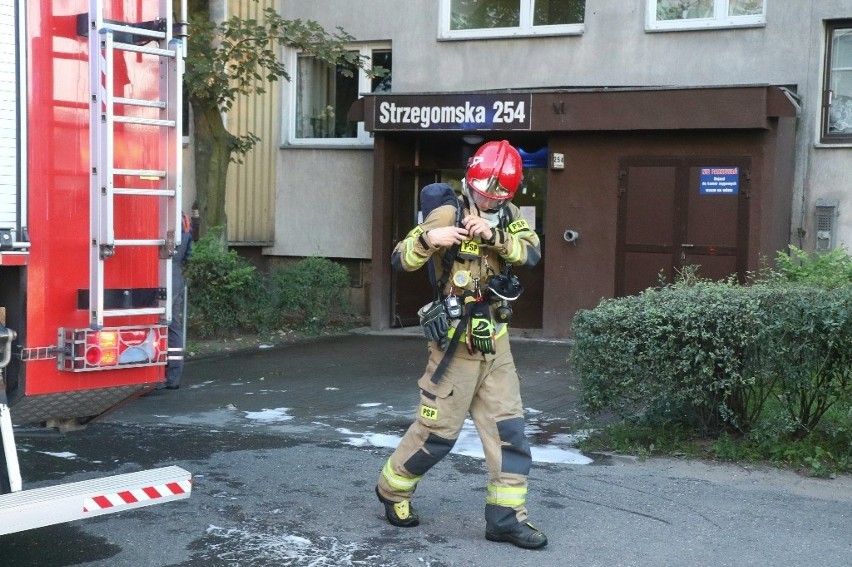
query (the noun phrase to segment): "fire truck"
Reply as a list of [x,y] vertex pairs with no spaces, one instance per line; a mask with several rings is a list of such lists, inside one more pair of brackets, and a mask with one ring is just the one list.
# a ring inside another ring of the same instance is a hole
[[186,33],[186,0],[176,7],[168,0],[0,0],[0,307],[0,530],[3,534],[186,498],[191,492],[191,473],[175,466],[60,485],[23,490],[15,439],[16,425],[34,424],[66,431],[81,428],[162,383],[169,354],[167,328],[171,318],[171,258],[181,239],[182,79]]

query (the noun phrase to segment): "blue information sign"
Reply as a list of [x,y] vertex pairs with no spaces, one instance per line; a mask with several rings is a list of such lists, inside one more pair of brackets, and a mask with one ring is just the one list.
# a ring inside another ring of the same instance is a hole
[[701,195],[734,195],[738,194],[739,186],[739,167],[702,167],[700,170],[700,178],[699,182]]

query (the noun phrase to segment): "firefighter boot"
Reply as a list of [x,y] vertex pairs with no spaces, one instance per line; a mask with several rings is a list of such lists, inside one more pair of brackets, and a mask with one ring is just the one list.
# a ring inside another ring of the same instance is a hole
[[404,500],[400,502],[393,502],[382,497],[377,486],[376,491],[377,496],[384,506],[386,518],[390,524],[399,527],[413,527],[419,525],[419,518],[411,505],[410,500]]
[[543,547],[548,543],[546,535],[528,522],[518,524],[510,530],[497,532],[486,529],[486,539],[490,541],[501,542],[508,542],[518,547],[528,549],[535,549]]

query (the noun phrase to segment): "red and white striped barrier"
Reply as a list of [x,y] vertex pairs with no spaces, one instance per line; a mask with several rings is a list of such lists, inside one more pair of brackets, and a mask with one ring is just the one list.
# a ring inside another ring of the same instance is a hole
[[165,497],[175,496],[189,493],[191,489],[191,480],[175,482],[125,491],[86,498],[83,504],[83,513],[103,510],[120,506],[136,504]]
[[160,468],[39,488],[18,491],[0,495],[0,535],[18,532],[34,528],[87,518],[190,498],[193,482],[190,472],[174,465]]

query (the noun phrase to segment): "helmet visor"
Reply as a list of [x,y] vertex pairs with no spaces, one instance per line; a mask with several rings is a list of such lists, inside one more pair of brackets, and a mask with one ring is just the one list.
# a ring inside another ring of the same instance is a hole
[[471,196],[474,203],[480,211],[491,213],[496,212],[502,208],[505,204],[509,202],[508,199],[500,199],[487,197],[474,191]]
[[504,206],[512,198],[512,192],[501,185],[497,176],[484,179],[470,179],[471,195],[474,202],[479,209],[486,212],[495,212]]
[[480,193],[484,196],[496,199],[503,200],[511,198],[512,192],[501,185],[498,177],[492,175],[492,177],[481,179],[474,178],[469,180],[472,187],[476,193]]

